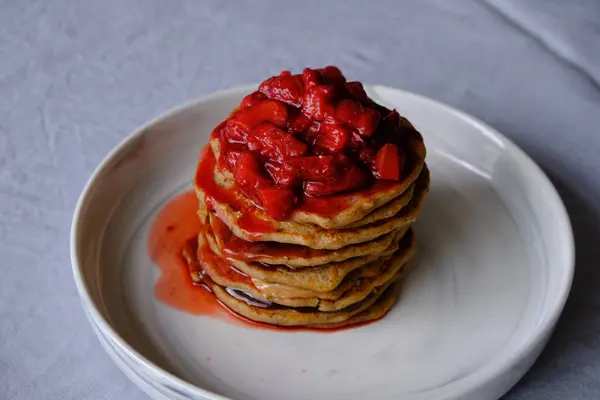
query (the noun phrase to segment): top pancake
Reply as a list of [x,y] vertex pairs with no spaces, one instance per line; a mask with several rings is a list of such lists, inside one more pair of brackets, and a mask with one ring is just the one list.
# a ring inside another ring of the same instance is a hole
[[[242,217],[246,218],[257,208],[247,209],[244,213],[236,211],[229,206],[212,201],[212,206],[218,218],[229,227],[235,236],[250,241],[268,241],[300,245],[315,249],[324,249],[335,250],[349,245],[368,242],[397,229],[407,226],[416,220],[429,186],[429,172],[425,164],[418,178],[410,192],[412,196],[405,207],[401,207],[399,211],[393,216],[372,222],[369,214],[364,218],[370,222],[364,225],[356,226],[352,224],[350,228],[338,229],[324,229],[316,225],[299,223],[290,221],[272,221],[269,229],[255,233],[246,229],[241,222]],[[204,202],[204,197],[200,193],[200,201]],[[380,210],[375,210],[373,214],[378,214]]]
[[[200,185],[198,177],[208,174],[213,174],[214,184],[221,188],[234,191],[235,202],[244,206],[244,212],[251,211],[254,218],[272,225],[281,230],[289,230],[287,226],[278,226],[282,222],[315,225],[325,229],[340,229],[350,225],[357,226],[368,223],[361,221],[375,210],[384,206],[392,208],[371,217],[371,223],[376,218],[386,218],[393,214],[401,205],[400,203],[388,204],[393,200],[404,194],[411,186],[418,177],[423,169],[426,152],[422,137],[405,118],[401,118],[401,123],[403,127],[404,143],[402,150],[406,158],[406,165],[401,181],[377,181],[372,187],[355,192],[319,197],[304,197],[299,205],[292,213],[287,221],[275,221],[259,208],[239,190],[235,190],[236,186],[233,176],[227,169],[218,167],[219,163],[215,162],[208,163],[200,161],[194,186],[199,198],[204,201],[206,196],[205,189]],[[242,214],[238,207],[228,202],[215,199],[212,203],[218,214]],[[217,133],[213,133],[209,144],[213,154],[204,154],[203,157],[214,157],[213,160],[219,160],[221,150]],[[209,165],[212,171],[208,170]]]

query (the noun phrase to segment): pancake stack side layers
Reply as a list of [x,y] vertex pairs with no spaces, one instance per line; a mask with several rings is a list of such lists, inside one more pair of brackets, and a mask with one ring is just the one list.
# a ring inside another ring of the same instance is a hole
[[330,66],[322,69],[305,69],[302,74],[293,75],[286,71],[263,82],[257,91],[246,96],[228,118],[216,127],[201,154],[194,182],[195,191],[199,200],[198,214],[202,227],[197,239],[189,241],[183,251],[192,279],[207,286],[224,306],[249,320],[273,325],[318,328],[334,328],[376,320],[384,316],[398,299],[402,279],[409,272],[417,241],[411,224],[416,220],[429,188],[429,172],[425,163],[426,152],[422,137],[409,122],[396,111],[377,104],[367,96],[360,82],[348,82],[338,68]]

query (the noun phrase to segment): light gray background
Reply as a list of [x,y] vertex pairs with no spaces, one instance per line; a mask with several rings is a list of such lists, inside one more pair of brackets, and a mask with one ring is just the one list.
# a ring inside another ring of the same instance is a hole
[[572,295],[552,341],[535,366],[507,399],[600,399],[600,2],[593,0],[569,1],[467,0],[350,2],[340,1],[250,2],[155,0],[0,1],[0,311],[0,399],[144,399],[144,395],[115,367],[101,349],[84,316],[73,283],[68,255],[68,237],[71,215],[78,196],[89,175],[107,152],[135,127],[167,109],[189,99],[238,84],[256,82],[285,68],[300,71],[305,66],[339,65],[350,78],[402,88],[447,102],[480,118],[510,137],[533,157],[554,180],[570,212],[576,233],[577,269]]

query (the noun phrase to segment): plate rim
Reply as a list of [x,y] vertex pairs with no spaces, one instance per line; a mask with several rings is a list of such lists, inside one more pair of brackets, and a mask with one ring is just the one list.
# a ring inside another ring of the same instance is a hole
[[[563,238],[568,261],[564,267],[566,275],[555,294],[556,302],[550,313],[534,333],[518,350],[499,360],[493,359],[459,381],[453,392],[445,394],[447,396],[466,395],[493,383],[494,379],[505,375],[514,366],[533,356],[532,364],[545,345],[563,311],[571,289],[575,267],[575,243],[571,221],[563,201],[556,188],[541,167],[526,153],[506,136],[477,118],[443,102],[415,93],[385,85],[365,84],[367,91],[379,89],[396,92],[406,97],[437,107],[474,126],[480,131],[501,141],[508,151],[519,160],[520,167],[529,169],[552,197],[551,202],[561,212],[557,217],[566,228]],[[142,136],[150,127],[187,109],[200,106],[205,103],[254,90],[259,84],[246,84],[215,92],[192,99],[169,109],[136,128],[118,143],[99,163],[84,186],[75,206],[70,228],[70,258],[73,275],[82,306],[105,336],[113,341],[125,354],[154,373],[191,392],[215,400],[232,400],[232,399],[197,386],[155,364],[132,347],[126,340],[121,337],[104,317],[91,297],[81,271],[82,262],[77,245],[84,207],[99,177],[110,164],[128,150],[129,146]],[[509,383],[507,390],[523,376],[519,376],[517,381]],[[533,353],[541,346],[537,355]]]

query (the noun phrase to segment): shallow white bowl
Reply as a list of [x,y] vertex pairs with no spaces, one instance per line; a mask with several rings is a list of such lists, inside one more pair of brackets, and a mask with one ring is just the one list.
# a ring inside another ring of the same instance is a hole
[[216,319],[194,316],[170,308],[154,298],[153,287],[159,273],[146,254],[146,241],[149,228],[160,207],[176,194],[190,188],[197,158],[213,127],[218,124],[252,87],[244,87],[221,92],[176,109],[142,127],[127,138],[100,164],[83,192],[74,215],[71,239],[71,255],[75,279],[84,307],[102,344],[119,367],[152,398],[277,400],[284,399],[497,399],[519,380],[536,359],[548,339],[567,298],[574,268],[574,244],[569,220],[561,200],[545,175],[523,152],[498,132],[462,112],[425,98],[391,88],[372,86],[367,91],[376,101],[399,110],[423,133],[428,150],[427,161],[433,175],[430,194],[417,225],[420,248],[418,255],[419,268],[407,280],[400,301],[384,319],[368,326],[327,334],[312,332],[282,332],[247,328]]

